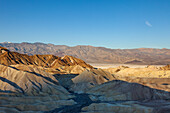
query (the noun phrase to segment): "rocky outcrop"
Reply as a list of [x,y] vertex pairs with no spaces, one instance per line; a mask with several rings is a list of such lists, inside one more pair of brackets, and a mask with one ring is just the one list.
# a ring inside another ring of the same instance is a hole
[[96,100],[103,101],[124,101],[131,100],[129,101],[136,100],[153,100],[162,99],[162,100],[166,99],[170,99],[170,93],[165,91],[153,89],[146,86],[141,85],[136,83],[130,83],[123,81],[117,80],[113,80],[113,81],[102,84],[91,89],[85,92],[91,95],[90,98],[93,100],[98,101]]
[[84,71],[86,70],[90,70],[92,68],[86,67],[86,68],[79,65],[75,65],[73,66],[64,66],[57,68],[58,70],[64,74],[80,74]]
[[163,67],[160,67],[161,70],[170,70],[170,65],[169,64]]
[[109,73],[104,71],[105,70],[99,69],[92,69],[90,70],[86,70],[74,78],[72,80],[74,84],[75,85],[72,85],[70,90],[78,93],[83,93],[91,88],[103,83],[113,80],[114,80],[114,76]]
[[5,48],[0,46],[0,55],[4,53],[9,51],[9,50]]
[[89,106],[82,108],[82,112],[83,111],[82,113],[96,113],[96,112],[99,113],[153,113],[154,109],[155,108],[149,107],[148,107],[137,104],[131,102],[127,103],[127,102],[125,103],[117,103],[113,104],[109,103],[94,103]]
[[10,113],[11,112],[17,113],[22,112],[36,112],[53,110],[53,109],[61,107],[64,105],[73,105],[77,103],[73,100],[70,99],[74,97],[74,96],[69,93],[63,86],[61,86],[57,79],[52,75],[46,72],[40,68],[35,66],[17,65],[13,66],[15,65],[10,66],[0,65],[0,112]]
[[62,107],[64,105],[72,105],[77,104],[74,100],[68,99],[70,100],[66,100],[62,99],[64,100],[59,99],[57,95],[52,95],[50,96],[25,96],[13,97],[15,96],[5,97],[7,96],[3,97],[1,95],[0,100],[1,98],[0,108],[0,112],[11,113],[11,112],[13,113],[17,112],[15,113],[26,112],[36,112],[34,113],[40,112],[52,110],[56,108]]
[[159,100],[155,100],[153,101],[140,102],[138,101],[130,101],[116,102],[112,102],[108,103],[104,102],[98,103],[93,103],[90,105],[83,108],[82,109],[82,113],[105,113],[103,112],[108,113],[114,113],[112,112],[117,113],[169,113],[170,109],[170,102],[166,101]]
[[133,83],[143,84],[141,85],[147,86],[151,88],[167,91],[170,91],[170,72],[169,70],[165,70],[161,69],[163,67],[149,66],[145,67],[147,68],[127,68],[121,67],[123,68],[117,67],[118,68],[113,68],[103,69],[108,72],[109,72],[114,75],[115,79],[117,80],[121,80]]
[[2,65],[0,65],[0,87],[1,85],[0,90],[1,94],[16,95],[28,95],[32,96],[39,95],[51,95],[55,94],[62,95],[64,99],[65,96],[66,98],[69,93],[61,86],[59,84],[55,77],[37,68],[30,68],[32,71],[32,72],[23,71],[15,69],[14,67],[10,67]]

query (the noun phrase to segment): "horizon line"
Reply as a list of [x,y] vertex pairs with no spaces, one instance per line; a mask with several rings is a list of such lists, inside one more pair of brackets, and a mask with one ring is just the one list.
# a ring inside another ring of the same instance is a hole
[[81,45],[74,45],[70,46],[72,45],[58,44],[49,43],[39,42],[10,42],[6,41],[4,42],[0,42],[0,44],[19,44],[23,43],[34,44],[42,44],[49,45],[49,44],[57,46],[57,45],[60,46],[74,47],[79,46],[88,46],[101,48],[100,47],[102,48],[113,49],[170,49],[170,48],[164,47],[161,48],[157,47],[141,47],[127,48],[116,48],[101,46],[97,46],[85,44]]

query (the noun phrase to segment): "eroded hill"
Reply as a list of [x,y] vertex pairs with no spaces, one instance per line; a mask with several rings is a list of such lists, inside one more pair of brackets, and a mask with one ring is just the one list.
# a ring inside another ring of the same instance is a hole
[[18,52],[24,54],[32,55],[39,54],[51,54],[56,55],[62,57],[60,56],[68,55],[73,56],[77,58],[79,58],[87,62],[92,63],[118,63],[125,64],[123,63],[134,64],[147,64],[147,65],[151,64],[160,65],[165,64],[170,64],[170,49],[158,49],[148,48],[128,49],[111,49],[102,47],[84,46],[79,46],[71,47],[63,45],[44,44],[42,43],[0,43],[0,47],[1,46],[5,47],[12,51]]
[[121,66],[119,67],[106,69],[94,68],[82,60],[69,56],[59,57],[52,55],[36,55],[30,56],[25,54],[21,54],[16,52],[11,52],[7,49],[1,46],[0,51],[0,112],[7,113],[40,113],[44,112],[49,113],[101,113],[105,112],[108,113],[126,113],[124,112],[133,113],[169,113],[170,109],[170,74],[169,65],[161,67],[148,66],[144,68],[130,68],[126,66]]
[[89,66],[91,65],[85,63],[84,61],[77,58],[71,56],[67,56],[67,55],[63,57],[60,57],[52,55],[36,55],[30,56],[26,54],[21,54],[16,52],[12,52],[3,47],[0,47],[0,64],[7,65],[23,64],[28,65],[33,65],[52,68],[57,68],[63,66],[72,66],[79,65],[83,67],[84,68],[92,68],[92,66]]

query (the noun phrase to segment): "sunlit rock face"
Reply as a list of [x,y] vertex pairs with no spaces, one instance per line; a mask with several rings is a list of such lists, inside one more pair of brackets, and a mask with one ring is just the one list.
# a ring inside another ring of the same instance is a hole
[[36,55],[30,56],[25,54],[21,54],[16,52],[11,52],[5,48],[1,47],[0,48],[0,64],[6,65],[10,66],[8,65],[22,64],[29,65],[33,65],[45,67],[54,68],[58,68],[62,66],[74,66],[78,65],[84,68],[90,68],[88,69],[94,68],[91,65],[87,64],[82,60],[71,56],[67,56],[67,55],[63,57],[60,57],[52,55]]
[[9,51],[9,50],[5,48],[0,46],[0,55]]
[[165,66],[160,68],[162,70],[170,70],[170,64],[169,64]]
[[[58,82],[55,78],[55,77],[47,73],[42,70],[41,71],[35,68],[32,68],[32,72],[28,72],[15,69],[14,67],[10,67],[2,65],[0,65],[0,77],[1,83],[0,81],[1,86],[0,89],[5,92],[9,91],[12,95],[13,93],[17,94],[32,95],[42,95],[55,94],[59,93],[57,94],[63,93],[63,95],[68,93],[64,88],[60,86]],[[62,92],[57,92],[60,90]]]
[[100,84],[102,84],[109,81],[114,80],[114,76],[109,73],[104,71],[101,69],[92,69],[90,70],[86,70],[74,78],[72,80],[74,84],[75,85],[72,85],[70,90],[78,93],[83,93],[90,89],[91,88],[96,86]]

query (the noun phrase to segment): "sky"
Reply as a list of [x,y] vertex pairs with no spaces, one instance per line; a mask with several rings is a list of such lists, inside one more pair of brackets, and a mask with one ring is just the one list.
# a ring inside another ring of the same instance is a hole
[[16,43],[25,42],[35,43],[33,42],[51,43],[57,45],[69,45],[67,46],[86,45],[99,46],[116,49],[118,48],[122,49],[127,48],[170,48],[170,0],[0,0],[0,42],[12,42]]

